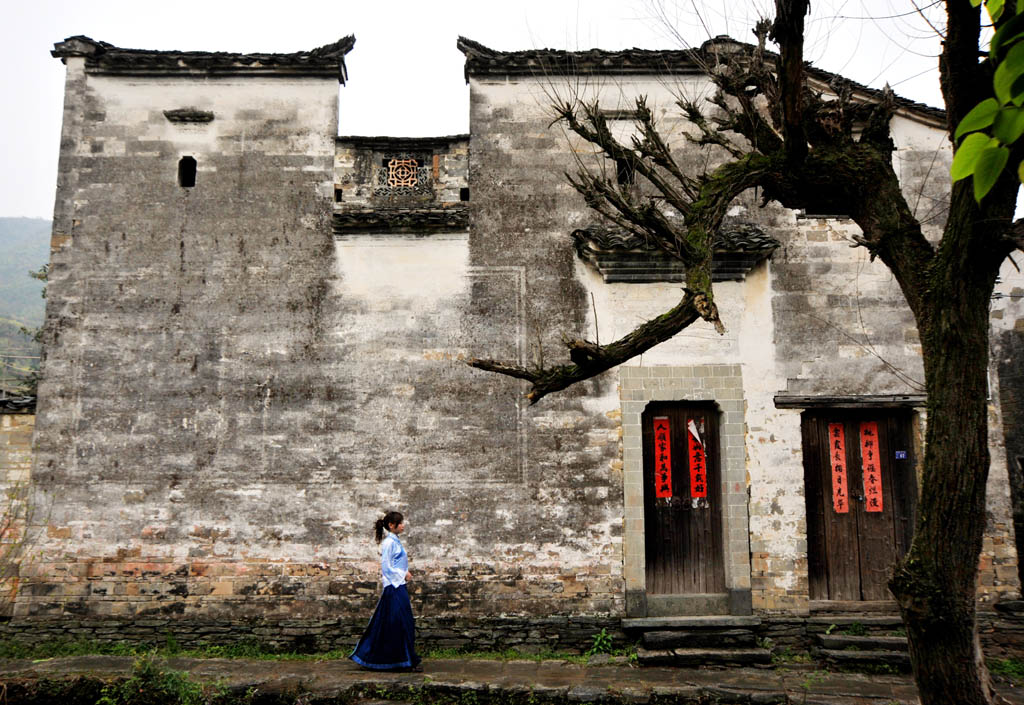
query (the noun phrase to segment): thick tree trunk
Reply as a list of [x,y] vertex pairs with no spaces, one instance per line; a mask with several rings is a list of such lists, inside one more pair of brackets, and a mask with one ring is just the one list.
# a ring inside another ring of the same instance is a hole
[[889,585],[899,602],[908,637],[914,673],[922,705],[984,705],[998,701],[992,691],[980,648],[975,617],[977,569],[986,521],[985,500],[989,463],[987,432],[988,303],[991,290],[990,277],[979,273],[976,281],[944,281],[932,291],[917,314],[922,344],[928,396],[928,411],[921,498],[912,548],[897,569]]

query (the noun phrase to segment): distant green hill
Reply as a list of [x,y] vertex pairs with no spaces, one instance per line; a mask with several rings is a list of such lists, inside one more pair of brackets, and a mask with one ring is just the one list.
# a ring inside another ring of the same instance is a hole
[[17,386],[18,381],[26,376],[25,368],[34,369],[38,364],[39,346],[20,332],[22,327],[33,329],[41,326],[44,318],[45,302],[41,295],[44,283],[29,276],[28,272],[38,270],[49,261],[50,220],[18,218],[0,218],[0,387]]
[[0,318],[14,319],[27,326],[34,327],[41,325],[44,317],[44,301],[41,297],[43,283],[28,276],[30,270],[37,270],[49,261],[49,248],[51,220],[20,218],[0,218]]

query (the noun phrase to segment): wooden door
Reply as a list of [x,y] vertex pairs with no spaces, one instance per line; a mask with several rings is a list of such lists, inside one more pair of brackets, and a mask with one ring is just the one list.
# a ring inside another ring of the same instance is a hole
[[892,566],[908,551],[912,534],[917,495],[912,444],[910,411],[856,411],[806,411],[802,418],[803,449],[807,516],[810,594],[811,600],[891,600],[887,584]]
[[724,566],[722,542],[722,494],[718,413],[712,403],[651,402],[642,416],[644,475],[644,496],[647,593],[652,594],[701,594],[725,592]]

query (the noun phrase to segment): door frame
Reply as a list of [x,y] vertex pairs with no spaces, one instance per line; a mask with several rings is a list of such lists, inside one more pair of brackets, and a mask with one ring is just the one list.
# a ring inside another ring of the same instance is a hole
[[[894,551],[897,559],[909,549],[917,509],[920,460],[919,445],[919,415],[910,406],[880,406],[864,404],[840,406],[822,405],[804,409],[801,415],[801,441],[804,472],[808,559],[808,592],[812,604],[836,602],[855,604],[859,602],[891,602],[889,598],[833,597],[823,593],[829,593],[829,557],[826,520],[829,516],[831,491],[828,479],[828,466],[819,458],[810,458],[809,454],[820,451],[820,439],[813,439],[809,435],[831,421],[842,422],[847,428],[847,435],[866,421],[884,421],[889,427],[886,436],[886,455],[900,450],[909,455],[901,465],[890,454],[884,483],[887,487],[884,503],[892,510]],[[859,467],[851,467],[848,475],[848,493],[851,498],[863,494]],[[859,453],[850,443],[859,444],[859,439],[846,437],[846,460],[850,466]],[[866,516],[861,508],[851,502],[851,517],[862,520]],[[858,544],[866,538],[862,530],[855,535]],[[835,564],[847,565],[851,557],[845,556]],[[896,430],[896,438],[892,434],[894,428],[904,424],[902,430]],[[863,557],[863,550],[857,550],[858,556]],[[818,490],[812,493],[811,486]]]
[[[748,505],[746,487],[746,463],[743,385],[740,365],[713,364],[688,366],[620,366],[620,403],[622,412],[625,527],[623,550],[626,591],[626,612],[628,617],[667,616],[678,614],[717,614],[750,615],[752,611]],[[710,596],[671,596],[667,599],[648,595],[646,581],[646,555],[643,474],[642,412],[653,401],[713,402],[719,415],[722,525],[726,594]]]
[[[722,446],[719,440],[721,413],[714,403],[685,401],[650,401],[641,417],[644,440],[644,465],[646,572],[648,601],[664,596],[725,595],[724,568],[721,465]],[[654,422],[661,417],[667,417],[671,458],[669,499],[657,499]],[[692,500],[689,448],[691,440],[687,423],[689,419],[702,419],[703,429],[698,431],[707,451],[703,469],[706,493],[706,500]],[[709,599],[704,611],[713,610]],[[720,607],[717,612],[728,611]]]

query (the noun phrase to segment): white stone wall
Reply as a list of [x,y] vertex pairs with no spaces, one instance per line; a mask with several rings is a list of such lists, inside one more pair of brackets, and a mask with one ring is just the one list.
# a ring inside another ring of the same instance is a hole
[[[727,333],[721,337],[702,321],[608,375],[619,385],[591,387],[584,407],[593,414],[613,413],[617,404],[622,409],[626,482],[626,528],[625,561],[627,590],[639,589],[643,555],[635,534],[642,529],[642,500],[628,490],[639,447],[628,426],[652,391],[636,386],[639,373],[649,386],[664,371],[696,365],[737,365],[741,371],[745,436],[744,493],[749,493],[750,581],[755,609],[771,612],[804,612],[808,609],[806,509],[803,487],[800,409],[775,407],[775,395],[912,395],[924,393],[920,346],[913,317],[893,276],[880,261],[871,261],[865,249],[851,246],[860,229],[850,220],[809,218],[772,206],[760,209],[754,199],[740,199],[729,216],[755,222],[783,243],[770,262],[757,266],[744,281],[716,284],[716,298]],[[547,140],[533,164],[572,170],[575,157],[613,177],[615,172],[576,137],[562,133],[553,141],[539,123],[550,116],[551,97],[597,99],[604,109],[629,109],[637,95],[645,94],[669,141],[679,142],[688,125],[677,119],[672,92],[680,88],[690,95],[710,95],[707,84],[700,76],[665,82],[643,77],[586,80],[569,88],[553,79],[472,79],[471,85],[477,112],[489,118],[476,137],[493,137],[496,151],[507,156],[526,148],[506,134],[519,129],[523,140]],[[912,208],[930,238],[940,237],[948,200],[950,151],[941,125],[903,111],[893,119],[894,163]],[[576,260],[572,276],[582,288],[576,334],[608,343],[677,303],[681,295],[679,284],[606,284],[592,267]],[[981,563],[987,591],[1012,589],[1006,479],[996,467],[1001,461],[997,405],[993,406],[992,522],[985,549],[1001,566],[998,577],[991,561]],[[550,239],[597,220],[563,185],[547,179],[542,183],[559,201],[559,215],[539,229]],[[524,177],[507,182],[516,193],[534,193],[541,182]],[[626,120],[611,124],[618,137],[625,140],[633,129]],[[547,340],[544,359],[559,355],[557,339]],[[682,163],[696,162],[696,156],[680,147]],[[918,433],[923,433],[923,413],[918,413]],[[496,124],[504,136],[487,135]],[[656,394],[676,394],[667,387]]]

